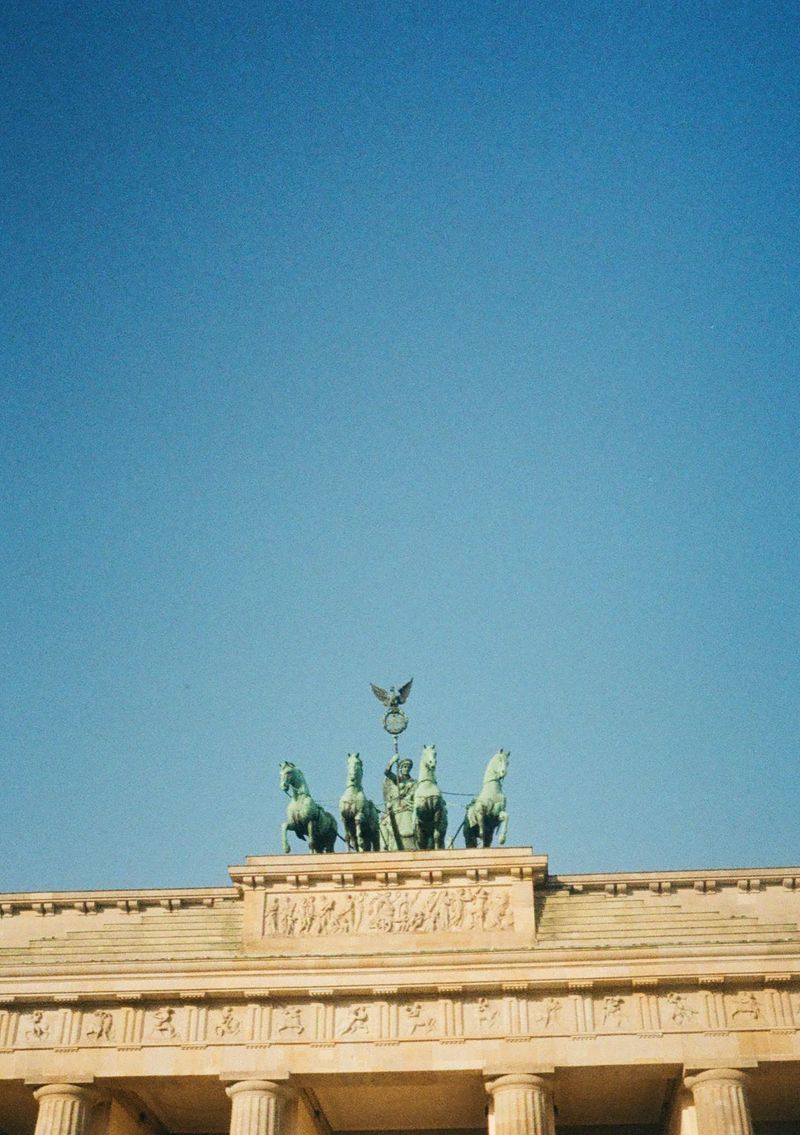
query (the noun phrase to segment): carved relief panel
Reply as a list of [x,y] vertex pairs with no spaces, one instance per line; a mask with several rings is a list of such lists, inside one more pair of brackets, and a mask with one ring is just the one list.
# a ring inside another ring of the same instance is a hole
[[492,886],[377,889],[353,892],[317,890],[294,893],[269,893],[265,895],[261,933],[264,938],[341,936],[345,935],[430,934],[439,932],[484,931],[499,932],[515,930],[510,887],[501,885]]

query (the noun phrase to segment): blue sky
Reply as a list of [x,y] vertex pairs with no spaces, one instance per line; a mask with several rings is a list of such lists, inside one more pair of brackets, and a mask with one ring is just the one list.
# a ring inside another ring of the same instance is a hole
[[797,864],[798,648],[798,173],[798,8],[784,3],[49,3],[6,4],[2,125],[4,174],[2,383],[2,753],[5,798],[0,889],[218,884],[244,855],[278,852],[280,760],[300,763],[317,798],[334,806],[344,788],[346,752],[361,751],[369,794],[380,800],[381,770],[391,751],[370,686],[415,680],[403,750],[417,760],[423,743],[436,742],[453,831],[495,748],[511,749],[509,842],[548,853],[553,872]]

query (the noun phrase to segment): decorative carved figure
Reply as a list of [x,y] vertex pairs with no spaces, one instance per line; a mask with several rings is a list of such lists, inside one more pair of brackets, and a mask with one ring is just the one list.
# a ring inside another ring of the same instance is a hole
[[412,1036],[420,1031],[429,1036],[435,1029],[436,1025],[434,1017],[429,1015],[424,1015],[424,1005],[420,1002],[415,1002],[404,1006],[404,1010],[409,1022],[409,1030]]
[[666,994],[666,1001],[670,1005],[672,1019],[674,1023],[680,1025],[689,1023],[698,1015],[697,1010],[690,1005],[686,997],[676,992],[671,992]]
[[420,774],[414,794],[414,830],[417,848],[421,850],[444,849],[445,839],[448,819],[445,801],[437,782],[436,770],[437,762],[436,746],[427,744],[423,749],[420,764]]
[[349,934],[355,932],[358,927],[359,909],[355,897],[352,893],[348,893],[335,908],[333,921],[331,925],[331,932],[339,934]]
[[731,1003],[733,1007],[731,1013],[731,1019],[740,1016],[749,1017],[757,1021],[760,1017],[760,1008],[758,1000],[754,993],[742,991],[735,995],[732,999]]
[[43,1010],[34,1010],[31,1015],[31,1022],[27,1032],[28,1039],[43,1040],[49,1035],[49,1025],[45,1019]]
[[486,767],[481,790],[467,807],[464,823],[464,835],[466,848],[474,848],[478,846],[490,847],[495,832],[499,827],[498,844],[505,845],[508,822],[507,803],[503,788],[503,781],[508,772],[509,752],[501,749],[492,756]]
[[510,929],[513,925],[513,917],[510,905],[510,896],[508,891],[495,889],[490,893],[485,913],[484,925],[486,929]]
[[350,1020],[340,1029],[340,1036],[352,1035],[358,1032],[369,1032],[369,1018],[367,1005],[361,1005],[350,1008]]
[[547,997],[542,1005],[542,1024],[546,1029],[552,1024],[557,1023],[562,1007],[562,1003],[558,998],[552,997]]
[[111,1040],[114,1020],[111,1012],[103,1009],[97,1009],[92,1013],[93,1021],[87,1026],[86,1033],[87,1037],[92,1037],[99,1041],[102,1039]]
[[279,1009],[280,1019],[275,1031],[277,1034],[290,1033],[301,1035],[305,1033],[305,1027],[302,1021],[302,1011],[300,1006],[284,1006]]
[[602,1025],[611,1025],[618,1028],[622,1025],[622,1013],[625,1003],[624,997],[619,996],[606,996],[603,1000],[603,1010]]
[[219,1037],[234,1035],[240,1031],[241,1023],[236,1019],[234,1007],[226,1006],[221,1010],[221,1021],[216,1027],[215,1032]]
[[279,920],[281,909],[281,900],[276,896],[272,895],[267,897],[265,908],[264,931],[265,935],[276,935],[283,932],[279,924]]
[[344,831],[344,837],[349,851],[376,851],[380,850],[379,814],[375,804],[366,797],[362,787],[363,775],[363,765],[359,753],[349,753],[347,757],[347,786],[340,800],[340,810]]
[[489,899],[489,893],[483,886],[475,889],[464,889],[464,929],[481,929],[486,928],[487,910]]
[[283,852],[289,853],[288,831],[292,831],[301,840],[308,840],[309,851],[313,853],[322,852],[333,853],[335,840],[338,834],[335,818],[312,798],[302,771],[291,762],[283,761],[280,766],[280,779],[281,789],[291,797],[287,810],[287,817],[281,828]]
[[160,1007],[154,1011],[154,1016],[155,1022],[153,1031],[165,1037],[172,1039],[177,1036],[173,1021],[175,1010],[171,1007]]
[[490,1029],[496,1025],[498,1017],[497,1009],[493,1007],[486,997],[480,997],[477,1003],[479,1024],[486,1029]]
[[[410,774],[414,763],[409,759],[396,754],[386,767],[384,773],[383,794],[385,811],[380,820],[381,847],[385,850],[417,850],[414,828],[414,794],[416,790],[417,782]],[[396,772],[392,770],[396,763]]]

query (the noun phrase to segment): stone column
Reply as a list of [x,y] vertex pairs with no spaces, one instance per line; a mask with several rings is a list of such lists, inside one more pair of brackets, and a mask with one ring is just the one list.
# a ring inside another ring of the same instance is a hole
[[555,1126],[551,1087],[548,1077],[522,1073],[505,1075],[487,1085],[487,1090],[494,1102],[494,1135],[555,1135]]
[[35,1131],[35,1135],[84,1135],[90,1110],[97,1098],[95,1093],[85,1088],[69,1084],[48,1084],[36,1090],[33,1094],[39,1105]]
[[248,1080],[235,1083],[225,1089],[232,1102],[230,1135],[284,1135],[284,1108],[286,1092],[279,1084],[264,1080]]
[[698,1135],[754,1135],[745,1091],[746,1077],[742,1071],[731,1069],[715,1069],[702,1072],[685,1080],[686,1085],[691,1091],[694,1099],[698,1131]]

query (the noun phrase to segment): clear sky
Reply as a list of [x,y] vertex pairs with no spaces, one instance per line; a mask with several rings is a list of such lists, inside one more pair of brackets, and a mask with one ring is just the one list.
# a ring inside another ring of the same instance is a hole
[[382,768],[392,749],[369,685],[414,680],[403,750],[417,761],[423,743],[436,742],[453,831],[495,748],[511,749],[509,842],[548,853],[552,872],[798,864],[799,633],[798,224],[800,11],[795,3],[195,2],[11,2],[3,6],[2,435],[2,632],[0,890],[223,884],[226,864],[279,849],[279,761],[298,762],[318,800],[337,805],[349,749],[362,752],[369,795],[380,801]]

